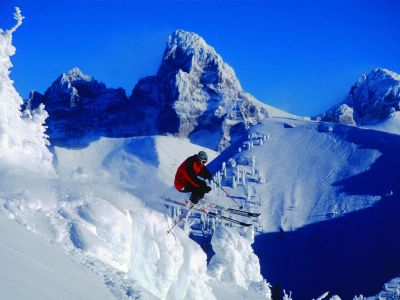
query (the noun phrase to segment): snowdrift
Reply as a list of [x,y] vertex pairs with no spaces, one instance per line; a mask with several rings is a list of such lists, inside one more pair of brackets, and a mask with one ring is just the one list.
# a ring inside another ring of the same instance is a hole
[[0,234],[0,257],[1,299],[8,299],[92,299],[111,299],[112,295],[109,290],[105,287],[97,276],[66,255],[63,251],[54,245],[50,244],[24,229],[13,221],[7,219],[1,215],[0,220],[1,231]]

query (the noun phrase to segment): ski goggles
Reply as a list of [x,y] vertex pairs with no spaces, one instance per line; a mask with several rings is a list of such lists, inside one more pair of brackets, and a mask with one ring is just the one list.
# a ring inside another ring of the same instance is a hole
[[207,162],[207,160],[203,159],[201,161],[202,164],[206,164]]

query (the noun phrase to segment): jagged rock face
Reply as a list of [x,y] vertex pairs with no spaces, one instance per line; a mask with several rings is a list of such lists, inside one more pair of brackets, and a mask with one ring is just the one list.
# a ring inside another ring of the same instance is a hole
[[324,121],[337,122],[350,125],[365,125],[383,121],[391,117],[395,112],[400,111],[400,75],[385,69],[379,68],[372,71],[367,75],[363,75],[351,89],[346,99],[340,104],[332,108],[319,117]]
[[400,110],[400,75],[385,69],[375,69],[367,75],[363,75],[351,89],[346,102],[353,106],[358,121],[365,122],[379,120],[383,120],[389,117],[391,113]]
[[128,99],[123,89],[114,89],[108,88],[103,84],[82,73],[77,67],[66,73],[61,75],[50,87],[43,95],[34,91],[31,94],[26,104],[26,108],[35,109],[40,103],[44,103],[50,117],[45,121],[48,128],[47,132],[50,137],[51,144],[59,146],[85,146],[92,140],[100,136],[129,135],[133,125],[133,121],[129,116]]
[[169,37],[160,68],[155,76],[142,79],[135,88],[131,97],[136,109],[135,118],[141,121],[139,127],[141,132],[160,133],[177,133],[181,136],[186,137],[198,131],[205,130],[213,133],[217,132],[219,151],[230,145],[232,129],[237,126],[245,128],[256,123],[268,115],[266,108],[254,98],[243,91],[233,69],[225,63],[212,47],[208,46],[202,38],[193,33],[178,30]]

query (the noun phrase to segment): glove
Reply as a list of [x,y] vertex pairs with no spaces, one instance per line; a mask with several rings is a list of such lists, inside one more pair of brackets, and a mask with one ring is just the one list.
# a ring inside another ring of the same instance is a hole
[[204,187],[204,192],[207,193],[211,191],[211,187],[207,186]]

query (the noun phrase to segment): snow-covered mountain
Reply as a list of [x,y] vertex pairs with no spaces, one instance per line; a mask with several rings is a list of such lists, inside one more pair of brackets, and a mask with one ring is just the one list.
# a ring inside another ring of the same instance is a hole
[[140,120],[140,130],[145,134],[155,134],[168,132],[175,133],[182,137],[190,137],[195,143],[199,137],[207,134],[211,136],[208,147],[221,150],[229,146],[236,135],[235,133],[257,123],[266,117],[277,116],[290,116],[288,114],[263,104],[242,89],[233,69],[223,61],[220,55],[199,36],[195,33],[178,30],[169,37],[160,68],[155,76],[148,77],[140,80],[134,89],[131,98],[135,105],[135,118]]
[[349,125],[354,125],[386,131],[394,133],[400,133],[400,75],[394,72],[381,68],[373,69],[368,75],[362,75],[352,87],[345,100],[318,117],[321,121],[336,122]]
[[[190,136],[191,140],[213,149],[223,150],[232,143],[239,132],[267,117],[278,116],[295,117],[262,103],[243,90],[232,68],[222,60],[221,56],[199,36],[194,33],[178,30],[169,37],[157,75],[140,79],[128,100],[123,89],[106,88],[104,84],[83,73],[77,68],[61,75],[42,96],[39,92],[32,92],[26,104],[27,108],[35,109],[40,103],[44,103],[49,114],[46,124],[52,144],[60,146],[86,146],[89,142],[97,139],[101,136],[112,137],[124,137],[172,133],[184,137]],[[204,135],[209,137],[206,141]]]
[[40,103],[44,104],[49,115],[46,124],[48,127],[47,133],[50,137],[51,145],[68,146],[86,146],[92,141],[97,139],[101,136],[132,136],[135,132],[131,111],[125,91],[121,88],[116,89],[108,88],[102,83],[83,73],[77,68],[73,68],[72,70],[59,76],[47,90],[43,95],[35,91],[31,93],[29,98],[25,104],[26,108],[31,109],[36,109]]

